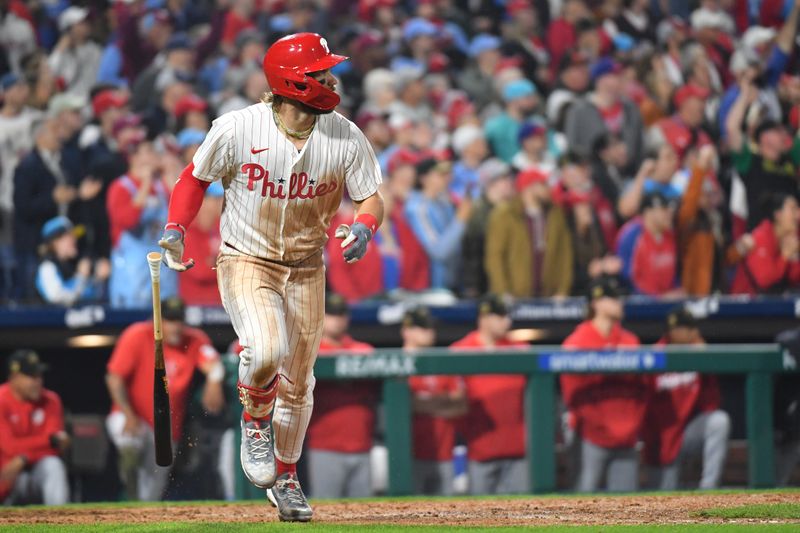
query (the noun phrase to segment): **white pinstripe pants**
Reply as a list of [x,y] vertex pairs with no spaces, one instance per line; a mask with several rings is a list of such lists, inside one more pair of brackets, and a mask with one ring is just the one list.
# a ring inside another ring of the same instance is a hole
[[217,262],[217,277],[223,305],[229,315],[242,348],[239,366],[239,379],[245,386],[264,387],[279,373],[286,378],[280,381],[273,417],[276,457],[285,463],[294,463],[299,460],[307,427],[312,413],[314,380],[313,368],[321,339],[324,313],[325,271],[321,252],[298,265],[289,266],[248,256],[221,254]]

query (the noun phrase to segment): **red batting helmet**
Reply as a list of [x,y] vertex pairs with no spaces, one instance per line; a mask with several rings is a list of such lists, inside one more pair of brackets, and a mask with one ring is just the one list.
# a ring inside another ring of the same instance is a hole
[[275,42],[266,52],[263,63],[264,72],[271,90],[274,94],[297,100],[313,108],[324,111],[332,111],[340,101],[340,96],[306,74],[326,70],[349,58],[333,54],[329,50],[326,40],[316,33],[299,33],[286,36]]

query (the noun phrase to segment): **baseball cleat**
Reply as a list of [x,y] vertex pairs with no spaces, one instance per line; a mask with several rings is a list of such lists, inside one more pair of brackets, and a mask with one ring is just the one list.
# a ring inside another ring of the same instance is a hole
[[273,486],[266,491],[268,499],[273,506],[277,507],[280,521],[290,521],[307,522],[311,520],[313,512],[303,492],[296,474],[292,473],[285,473],[278,477]]
[[247,423],[242,417],[241,426],[242,432],[240,454],[241,466],[248,480],[256,486],[265,489],[274,485],[276,478],[276,465],[272,437],[272,430],[270,421],[253,420]]

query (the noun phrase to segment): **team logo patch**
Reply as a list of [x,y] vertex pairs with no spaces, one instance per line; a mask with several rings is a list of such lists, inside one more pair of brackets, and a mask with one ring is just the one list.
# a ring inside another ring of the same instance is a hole
[[34,410],[31,416],[31,420],[34,425],[38,426],[43,424],[45,419],[45,414],[44,409],[38,408]]

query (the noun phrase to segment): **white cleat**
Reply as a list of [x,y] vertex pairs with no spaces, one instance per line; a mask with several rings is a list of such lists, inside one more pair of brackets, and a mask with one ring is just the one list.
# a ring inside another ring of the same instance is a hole
[[264,489],[272,487],[276,479],[276,463],[273,444],[271,423],[254,420],[246,423],[243,417],[240,422],[242,432],[240,454],[241,466],[248,480],[257,487]]

